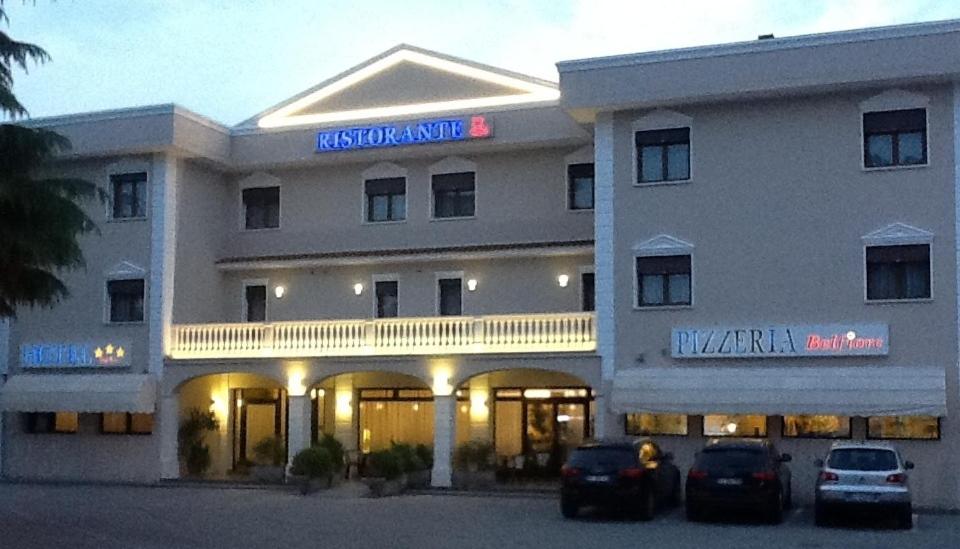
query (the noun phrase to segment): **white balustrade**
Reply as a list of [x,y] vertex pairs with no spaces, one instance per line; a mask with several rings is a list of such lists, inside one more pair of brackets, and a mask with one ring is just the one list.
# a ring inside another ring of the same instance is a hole
[[482,316],[478,317],[421,317],[360,320],[297,321],[293,322],[174,325],[168,355],[175,359],[204,358],[307,357],[382,355],[402,355],[534,352],[581,352],[594,350],[596,346],[594,314],[590,313],[542,314]]

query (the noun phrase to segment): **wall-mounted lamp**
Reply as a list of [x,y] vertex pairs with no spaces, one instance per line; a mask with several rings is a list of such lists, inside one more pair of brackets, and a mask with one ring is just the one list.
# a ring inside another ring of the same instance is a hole
[[363,290],[363,284],[359,283],[355,283],[353,287],[354,294],[358,296],[362,294]]
[[564,288],[568,286],[569,282],[569,276],[566,274],[560,274],[557,279],[558,283],[561,288]]
[[472,292],[476,290],[477,286],[477,280],[472,278],[467,280],[467,289]]
[[281,285],[277,285],[274,289],[274,293],[277,299],[282,299],[285,294],[285,286]]

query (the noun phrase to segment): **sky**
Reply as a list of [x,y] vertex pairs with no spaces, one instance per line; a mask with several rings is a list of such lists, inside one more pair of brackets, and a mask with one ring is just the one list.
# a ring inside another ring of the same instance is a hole
[[53,61],[16,75],[14,91],[34,117],[174,102],[224,124],[233,125],[398,44],[405,43],[550,80],[557,80],[556,62],[562,60],[750,40],[767,33],[785,36],[960,17],[960,0],[488,0],[484,1],[424,0],[2,0],[10,20],[3,30],[13,38],[43,46]]

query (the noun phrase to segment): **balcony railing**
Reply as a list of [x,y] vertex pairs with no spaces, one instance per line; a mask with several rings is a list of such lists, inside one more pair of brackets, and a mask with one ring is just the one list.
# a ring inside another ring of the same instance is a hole
[[174,325],[168,355],[175,359],[282,357],[316,357],[500,353],[565,352],[593,351],[596,347],[595,313],[574,313],[505,315],[471,317],[422,317],[363,320],[337,320],[253,323]]

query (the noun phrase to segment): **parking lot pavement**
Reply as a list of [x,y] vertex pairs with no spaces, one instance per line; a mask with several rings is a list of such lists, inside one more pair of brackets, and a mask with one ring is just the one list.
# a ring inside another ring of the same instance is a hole
[[681,509],[666,510],[649,523],[625,521],[595,513],[573,521],[562,519],[555,499],[538,497],[483,497],[440,495],[422,495],[375,499],[330,497],[322,493],[304,497],[286,491],[209,488],[158,488],[0,484],[0,547],[14,549],[48,548],[135,548],[266,547],[476,548],[635,547],[702,548],[902,548],[907,544],[911,549],[960,547],[960,515],[918,515],[915,530],[903,532],[878,525],[816,528],[809,508],[789,511],[783,524],[776,526],[753,523],[742,517],[725,517],[706,523],[686,523]]

